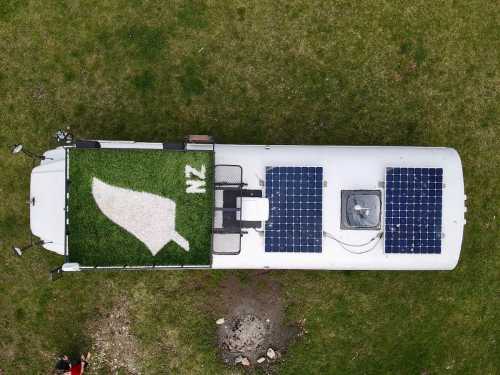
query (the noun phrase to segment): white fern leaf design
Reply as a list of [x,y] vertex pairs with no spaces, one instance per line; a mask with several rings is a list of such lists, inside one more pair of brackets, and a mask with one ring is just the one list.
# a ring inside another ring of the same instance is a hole
[[139,192],[110,185],[94,177],[92,181],[92,194],[101,212],[113,222],[126,230],[144,243],[154,256],[169,242],[173,241],[185,250],[189,252],[189,242],[175,230],[176,205],[173,200],[153,194],[145,192]]

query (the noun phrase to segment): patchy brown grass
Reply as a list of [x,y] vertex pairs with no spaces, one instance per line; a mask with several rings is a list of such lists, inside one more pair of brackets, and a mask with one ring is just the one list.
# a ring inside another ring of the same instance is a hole
[[132,325],[129,310],[129,304],[126,298],[120,298],[114,304],[112,310],[107,313],[103,316],[89,323],[88,331],[92,341],[91,349],[90,350],[92,354],[90,372],[98,374],[104,371],[108,371],[112,373],[124,373],[133,375],[143,373],[141,359],[142,350],[139,342],[132,332]]

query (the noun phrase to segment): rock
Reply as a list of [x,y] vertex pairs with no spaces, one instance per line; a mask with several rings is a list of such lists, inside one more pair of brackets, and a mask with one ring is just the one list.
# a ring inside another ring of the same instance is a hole
[[276,358],[276,354],[274,350],[271,348],[268,349],[266,354],[268,358],[272,360]]
[[218,325],[220,325],[224,324],[225,320],[224,318],[221,318],[217,320],[216,323]]
[[242,365],[246,367],[250,366],[250,360],[249,362],[248,358],[244,357],[241,362]]
[[259,363],[259,364],[264,362],[266,359],[265,357],[261,357],[257,359],[257,363]]
[[237,364],[241,363],[243,359],[243,358],[242,356],[238,356],[234,359],[234,363]]

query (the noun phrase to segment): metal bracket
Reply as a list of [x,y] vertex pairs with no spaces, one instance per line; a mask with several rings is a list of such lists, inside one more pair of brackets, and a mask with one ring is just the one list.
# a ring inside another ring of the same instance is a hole
[[49,274],[49,279],[50,281],[54,281],[62,277],[63,275],[63,271],[62,266],[60,266],[56,268],[51,270]]

